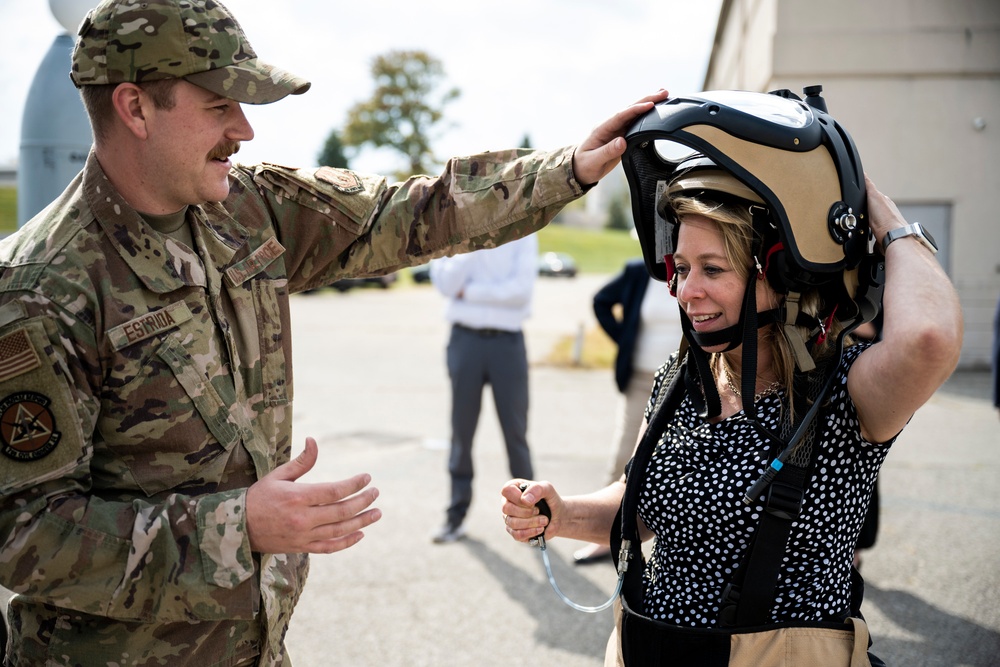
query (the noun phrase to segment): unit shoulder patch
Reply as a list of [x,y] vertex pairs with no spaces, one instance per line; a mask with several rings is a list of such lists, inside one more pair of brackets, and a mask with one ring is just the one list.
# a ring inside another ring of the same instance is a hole
[[332,185],[338,190],[346,194],[351,194],[363,191],[363,186],[358,176],[352,171],[324,166],[316,170],[315,175],[316,178]]
[[57,430],[56,420],[49,406],[51,402],[49,398],[39,393],[28,391],[20,391],[9,395],[0,402],[0,451],[9,458],[23,462],[36,461],[50,454],[58,444],[62,433]]

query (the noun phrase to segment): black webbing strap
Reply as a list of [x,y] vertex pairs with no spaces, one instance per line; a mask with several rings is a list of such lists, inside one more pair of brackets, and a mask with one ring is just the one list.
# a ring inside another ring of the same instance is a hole
[[[769,486],[763,503],[764,510],[753,542],[741,569],[742,574],[725,587],[720,612],[720,624],[724,627],[746,627],[766,624],[773,599],[792,524],[798,517],[801,510],[805,484],[809,476],[807,468],[786,464]],[[742,585],[735,584],[736,580],[742,580]]]
[[[715,386],[708,356],[701,347],[694,345],[689,348],[686,364],[679,374],[683,379],[684,386],[698,414],[704,418],[714,417],[721,413],[721,399]],[[682,323],[685,337],[689,335],[690,323],[685,312],[681,310]]]
[[[792,525],[801,512],[806,485],[811,475],[819,449],[814,446],[815,430],[810,423],[803,438],[768,487],[762,501],[764,509],[755,535],[741,566],[724,589],[720,609],[720,624],[724,627],[751,627],[767,623]],[[825,374],[827,370],[834,372],[839,364],[831,365],[828,360],[813,372],[796,374],[793,389],[798,412],[795,418],[787,420],[780,440],[761,426],[758,430],[764,436],[776,441],[780,447],[803,424],[808,412],[805,407],[809,402],[824,400]]]
[[741,390],[744,414],[754,422],[758,421],[755,402],[755,390],[757,380],[758,342],[758,313],[756,303],[756,285],[758,278],[764,279],[764,272],[760,259],[764,250],[764,236],[770,225],[770,214],[766,208],[759,206],[751,206],[752,225],[755,232],[752,238],[751,251],[757,270],[756,274],[751,270],[749,274],[742,307],[742,316],[745,320],[741,352]]
[[[644,613],[644,593],[642,583],[644,564],[642,556],[641,541],[638,529],[638,506],[645,474],[648,464],[660,438],[684,397],[685,393],[685,371],[690,355],[683,345],[677,361],[668,368],[647,427],[637,447],[628,473],[625,494],[612,528],[610,544],[616,567],[623,556],[627,561],[622,591],[630,607],[639,613]],[[628,551],[621,552],[622,540],[629,540]]]
[[754,421],[758,421],[755,402],[755,395],[757,378],[758,338],[757,323],[758,315],[756,305],[756,279],[752,273],[744,296],[743,313],[745,321],[741,351],[741,392],[744,414]]
[[[725,627],[750,627],[767,624],[782,563],[792,525],[800,514],[805,486],[811,476],[818,450],[814,447],[808,468],[786,464],[770,486],[764,502],[765,512],[742,569],[733,580],[742,582],[742,587],[731,584],[725,586],[719,624]],[[864,593],[864,582],[859,572],[852,568],[851,577],[851,616],[862,618],[860,608]]]

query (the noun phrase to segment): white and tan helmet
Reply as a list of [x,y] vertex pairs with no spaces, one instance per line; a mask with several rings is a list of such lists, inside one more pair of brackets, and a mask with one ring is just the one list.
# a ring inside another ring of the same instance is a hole
[[863,170],[855,144],[846,130],[827,113],[820,86],[807,88],[805,102],[790,92],[760,93],[741,91],[712,91],[671,98],[656,105],[626,132],[627,147],[622,163],[630,185],[635,224],[648,271],[655,279],[668,280],[677,225],[665,200],[678,192],[709,192],[717,198],[737,198],[767,210],[766,224],[754,223],[768,261],[765,275],[779,294],[820,288],[841,319],[868,321],[876,315],[881,300],[882,270],[879,256],[874,253],[868,222]]

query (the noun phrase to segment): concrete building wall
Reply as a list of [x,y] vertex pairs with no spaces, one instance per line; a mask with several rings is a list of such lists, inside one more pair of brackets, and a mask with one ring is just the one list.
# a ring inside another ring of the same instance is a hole
[[961,365],[967,368],[989,364],[993,315],[1000,292],[1000,7],[998,0],[844,0],[825,4],[814,0],[724,0],[716,38],[704,88],[766,91],[786,87],[799,94],[804,85],[822,84],[830,111],[853,135],[867,172],[882,191],[891,196],[908,218],[928,224],[942,248],[940,258],[962,297],[966,329]]

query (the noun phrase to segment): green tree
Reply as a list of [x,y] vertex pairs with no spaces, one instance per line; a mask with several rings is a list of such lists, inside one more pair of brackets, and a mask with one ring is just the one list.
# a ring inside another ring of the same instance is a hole
[[355,104],[349,111],[342,136],[343,145],[359,149],[366,145],[391,148],[403,154],[408,162],[408,173],[396,175],[405,177],[414,174],[428,173],[436,162],[431,146],[432,132],[443,119],[443,107],[461,94],[457,87],[438,92],[443,85],[444,71],[441,62],[423,51],[391,51],[375,58],[371,70],[376,87],[371,99]]
[[629,230],[632,226],[627,210],[626,199],[623,195],[616,195],[609,201],[608,208],[608,215],[606,228],[617,230]]
[[349,166],[348,161],[344,153],[344,146],[337,130],[332,130],[329,135],[317,159],[319,165],[340,168],[346,168]]

